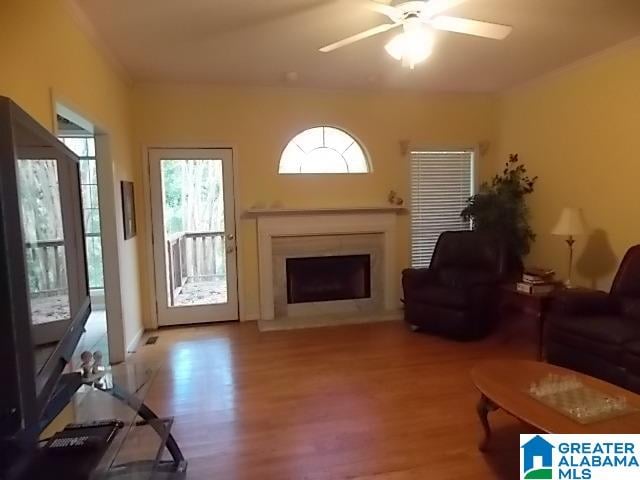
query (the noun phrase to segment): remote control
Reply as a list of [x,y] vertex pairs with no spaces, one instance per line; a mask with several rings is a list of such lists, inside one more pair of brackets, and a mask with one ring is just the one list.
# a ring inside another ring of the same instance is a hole
[[66,426],[63,430],[71,430],[78,429],[91,428],[110,427],[121,428],[124,426],[124,422],[120,420],[116,419],[107,419],[105,420],[99,420],[81,423],[71,423]]

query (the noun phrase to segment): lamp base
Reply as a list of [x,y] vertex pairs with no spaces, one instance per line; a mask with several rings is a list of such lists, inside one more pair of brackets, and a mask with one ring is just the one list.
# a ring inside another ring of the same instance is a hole
[[565,289],[569,289],[573,288],[571,280],[573,271],[573,257],[575,240],[573,236],[569,235],[566,241],[569,249],[568,277],[565,281]]

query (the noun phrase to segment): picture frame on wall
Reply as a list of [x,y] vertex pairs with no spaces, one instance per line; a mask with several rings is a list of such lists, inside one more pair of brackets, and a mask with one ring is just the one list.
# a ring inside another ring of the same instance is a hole
[[121,181],[122,206],[123,214],[124,239],[128,240],[135,237],[137,233],[137,229],[135,211],[134,183],[129,181]]

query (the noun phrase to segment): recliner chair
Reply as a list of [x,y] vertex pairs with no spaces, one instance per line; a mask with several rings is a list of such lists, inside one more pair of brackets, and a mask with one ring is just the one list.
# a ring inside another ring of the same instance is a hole
[[504,243],[489,234],[472,231],[443,232],[438,240],[429,268],[403,270],[402,276],[404,299],[404,319],[412,328],[458,339],[474,339],[486,335],[497,318],[499,286],[506,278],[506,257]]
[[571,290],[560,293],[552,300],[546,318],[546,338],[545,345],[547,361],[594,376],[640,393],[640,244],[627,250],[608,294],[601,291]]

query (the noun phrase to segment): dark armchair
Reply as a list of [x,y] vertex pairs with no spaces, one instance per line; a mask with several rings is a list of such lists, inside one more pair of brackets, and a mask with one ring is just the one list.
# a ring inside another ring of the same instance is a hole
[[480,338],[488,333],[497,313],[499,284],[504,281],[506,273],[505,250],[503,244],[493,236],[473,231],[445,232],[438,239],[429,268],[404,270],[402,275],[405,321],[415,329],[460,339]]
[[599,291],[577,290],[569,290],[558,295],[551,302],[546,319],[546,357],[549,362],[583,372],[621,386],[640,392],[640,244],[628,250],[616,275],[609,293]]

